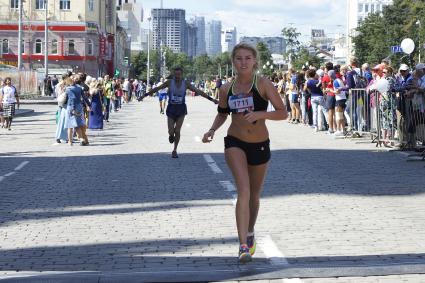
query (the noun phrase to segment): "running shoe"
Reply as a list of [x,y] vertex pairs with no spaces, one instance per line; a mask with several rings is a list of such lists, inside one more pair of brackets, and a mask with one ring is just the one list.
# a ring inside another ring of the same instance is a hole
[[174,143],[175,139],[174,141],[174,136],[173,135],[169,135],[169,139],[168,137],[169,143],[173,144],[171,143]]
[[178,158],[177,152],[175,151],[173,151],[172,154],[172,158]]
[[252,236],[248,236],[247,239],[247,243],[249,250],[249,252],[251,256],[255,254],[256,248],[256,244],[255,237],[253,234]]
[[247,245],[244,244],[240,246],[239,251],[239,262],[242,263],[246,263],[252,261],[252,257],[250,253],[250,251]]

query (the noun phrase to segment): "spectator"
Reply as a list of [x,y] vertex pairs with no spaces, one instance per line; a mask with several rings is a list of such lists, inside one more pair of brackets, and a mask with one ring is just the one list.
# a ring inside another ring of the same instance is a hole
[[50,76],[46,76],[44,80],[44,94],[47,96],[51,96],[53,91],[52,84],[52,82]]
[[324,104],[324,97],[323,92],[320,86],[322,84],[319,80],[319,75],[316,74],[316,70],[312,69],[311,69],[307,71],[307,80],[304,87],[304,90],[309,92],[311,97],[311,104],[313,115],[313,116],[312,120],[315,131],[319,131],[318,117],[319,113],[319,106],[323,106]]
[[65,121],[65,126],[68,130],[68,142],[72,147],[73,143],[73,131],[76,130],[77,134],[80,139],[80,145],[85,146],[89,145],[87,137],[83,132],[82,128],[86,126],[84,117],[83,108],[84,107],[82,102],[83,98],[83,89],[76,83],[80,82],[81,77],[77,75],[72,77],[72,79],[70,82],[71,85],[66,88],[67,98],[68,96],[67,107],[67,113]]
[[15,114],[15,107],[17,106],[18,110],[20,104],[18,92],[16,88],[12,84],[11,78],[10,77],[6,77],[4,81],[4,85],[1,89],[0,98],[0,104],[1,102],[0,108],[2,108],[3,112],[4,123],[5,123],[4,127],[8,129],[10,132],[13,118]]

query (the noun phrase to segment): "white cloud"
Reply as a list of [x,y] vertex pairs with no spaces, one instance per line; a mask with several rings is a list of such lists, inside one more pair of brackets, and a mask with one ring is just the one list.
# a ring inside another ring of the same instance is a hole
[[[181,8],[186,10],[187,19],[195,15],[200,15],[205,16],[207,20],[221,20],[224,27],[231,27],[236,26],[239,33],[249,36],[276,36],[280,34],[283,27],[292,26],[296,27],[303,35],[302,40],[307,40],[310,34],[311,28],[324,28],[326,33],[330,34],[338,32],[345,32],[346,18],[346,0],[288,0],[284,1],[272,0],[216,0],[212,1],[198,0],[164,0],[164,8]],[[159,0],[146,0],[142,2],[145,9],[145,15],[150,14],[150,8],[159,6]]]

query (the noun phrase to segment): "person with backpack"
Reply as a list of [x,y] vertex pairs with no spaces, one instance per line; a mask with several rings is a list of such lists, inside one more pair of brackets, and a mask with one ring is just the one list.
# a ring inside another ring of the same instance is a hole
[[13,118],[15,114],[15,107],[19,108],[20,104],[18,92],[16,88],[12,84],[11,78],[10,77],[6,77],[4,81],[4,85],[1,90],[0,97],[0,101],[1,105],[0,106],[3,110],[3,116],[5,123],[5,128],[7,128],[10,132]]

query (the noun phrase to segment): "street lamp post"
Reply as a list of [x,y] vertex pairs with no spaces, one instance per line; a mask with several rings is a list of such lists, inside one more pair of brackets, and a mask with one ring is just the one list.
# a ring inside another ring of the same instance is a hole
[[22,70],[21,69],[22,63],[22,23],[22,16],[23,12],[22,5],[23,0],[18,0],[19,10],[18,29],[18,66],[18,71]]
[[146,87],[150,86],[149,85],[150,77],[150,36],[151,38],[150,27],[151,17],[148,17],[148,24],[149,22],[148,31],[148,35],[147,58],[147,82]]
[[421,21],[419,20],[418,19],[416,23],[419,27],[418,36],[419,37],[419,41],[418,52],[419,52],[418,57],[419,63],[421,63],[421,50],[423,47],[421,44]]
[[48,75],[48,0],[45,0],[45,53],[44,63],[45,67],[45,77],[49,76]]

